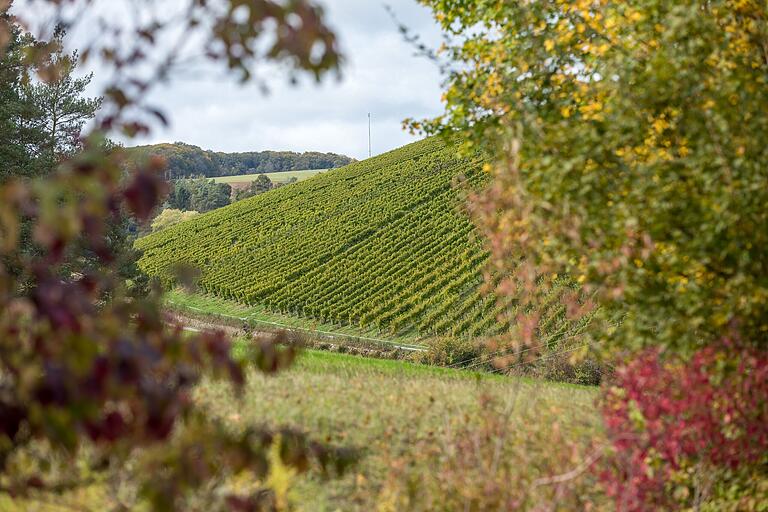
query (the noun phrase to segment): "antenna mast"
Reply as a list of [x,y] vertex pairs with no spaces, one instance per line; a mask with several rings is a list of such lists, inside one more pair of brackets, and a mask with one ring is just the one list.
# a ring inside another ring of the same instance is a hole
[[368,139],[369,145],[368,143],[369,155],[369,159],[372,155],[371,144],[371,113],[368,113],[368,135]]

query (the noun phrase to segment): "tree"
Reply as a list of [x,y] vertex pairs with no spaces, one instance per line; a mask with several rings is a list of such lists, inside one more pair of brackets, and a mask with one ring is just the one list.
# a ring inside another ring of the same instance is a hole
[[152,232],[157,232],[184,221],[193,218],[199,214],[199,212],[193,211],[183,211],[175,209],[165,209],[151,222]]
[[[728,437],[730,447],[752,437],[764,454],[766,388],[750,384],[750,375],[765,371],[768,343],[768,157],[764,141],[768,128],[766,3],[722,0],[686,3],[647,0],[636,2],[599,1],[485,2],[423,0],[451,38],[437,58],[446,58],[445,114],[429,121],[410,121],[410,127],[430,133],[462,134],[466,151],[481,147],[493,156],[494,183],[474,200],[473,212],[490,239],[492,259],[503,279],[497,291],[515,294],[534,308],[562,275],[568,276],[622,322],[591,325],[592,345],[624,358],[618,370],[623,386],[608,403],[619,404],[625,416],[610,410],[605,419],[616,450],[635,453],[640,471],[667,475],[684,488],[674,506],[691,506],[702,489],[691,482],[692,466],[726,485],[741,461],[765,482],[764,464],[742,455],[727,464],[703,450],[675,451],[685,433],[696,430],[691,418],[717,418],[713,431]],[[655,497],[671,493],[666,486],[647,494],[636,489],[637,474],[624,468],[612,475],[621,481],[619,503],[632,488],[638,510],[664,506]],[[713,387],[734,378],[739,412],[725,416]],[[642,395],[643,386],[658,375],[674,396]],[[570,296],[565,306],[579,314],[578,297]],[[670,436],[660,440],[652,436],[660,432]],[[717,443],[715,434],[704,442]]]
[[[236,191],[234,200],[238,201],[252,197],[268,191],[278,187],[279,185],[274,184],[267,175],[261,174],[253,181],[252,181],[247,189],[241,189]],[[295,177],[291,179],[295,181]]]
[[169,208],[184,211],[191,209],[191,195],[187,186],[185,186],[184,181],[172,181],[170,184],[170,191],[166,203]]
[[[49,496],[90,483],[88,476],[115,468],[127,469],[147,505],[156,510],[188,510],[188,498],[202,487],[209,490],[247,470],[262,477],[271,465],[270,450],[292,467],[304,471],[312,462],[329,471],[342,468],[351,460],[350,453],[311,441],[304,433],[291,429],[254,429],[237,433],[211,418],[190,399],[195,385],[205,376],[229,380],[235,389],[242,389],[247,363],[271,373],[289,364],[295,351],[265,339],[255,347],[248,362],[232,359],[230,342],[221,332],[184,335],[180,326],[169,325],[161,313],[159,295],[131,296],[109,237],[109,222],[124,211],[144,223],[166,192],[163,160],[148,158],[125,177],[125,151],[108,148],[103,135],[116,131],[128,136],[148,131],[143,115],[164,122],[164,115],[144,102],[150,87],[169,77],[180,55],[175,44],[165,54],[155,43],[169,26],[159,22],[144,1],[131,4],[141,25],[130,27],[130,19],[101,17],[90,27],[99,37],[81,55],[99,56],[116,71],[105,89],[104,114],[79,151],[65,156],[51,175],[9,180],[0,186],[0,492],[14,496]],[[311,2],[274,3],[268,0],[218,4],[190,0],[181,23],[169,28],[183,40],[208,41],[208,55],[247,79],[260,59],[284,62],[295,72],[307,70],[319,78],[339,63],[333,34],[324,24],[321,11]],[[211,508],[254,510],[274,508],[273,494],[264,489],[251,495],[230,490],[207,494]],[[99,15],[90,2],[43,0],[63,25],[76,27],[84,11]],[[43,76],[57,45],[43,44],[30,50],[28,68]],[[0,19],[0,58],[6,58],[18,26],[6,14],[6,1]],[[99,262],[78,274],[65,272],[71,254],[85,247]],[[69,461],[80,455],[89,466],[52,464],[57,454]],[[22,224],[28,223],[32,237],[22,236]],[[243,19],[242,6],[252,14]]]
[[212,177],[261,173],[317,169],[326,169],[340,167],[355,162],[352,158],[337,154],[309,152],[303,153],[270,151],[238,153],[226,153],[204,150],[199,147],[181,142],[175,142],[171,144],[161,144],[135,147],[128,150],[130,156],[136,159],[151,156],[161,156],[167,159],[169,178],[174,179],[190,178],[196,176]]
[[221,208],[230,204],[231,196],[231,186],[224,183],[216,183],[212,180],[203,178],[192,180],[185,180],[181,182],[180,189],[188,188],[190,196],[190,204],[189,208],[202,213]]
[[94,118],[102,102],[100,98],[87,98],[82,96],[93,77],[93,73],[81,78],[74,77],[79,58],[77,52],[66,54],[63,49],[64,30],[60,28],[54,33],[54,39],[50,44],[55,48],[39,66],[45,73],[42,80],[23,87],[22,92],[28,102],[38,110],[38,117],[34,122],[33,129],[45,134],[45,139],[39,150],[40,158],[46,162],[45,168],[51,169],[63,157],[71,155],[81,147],[81,132],[86,122]]
[[251,183],[250,187],[251,193],[254,195],[262,193],[270,190],[273,188],[273,184],[269,177],[263,174],[261,174]]
[[[530,280],[556,273],[572,275],[585,289],[599,291],[602,304],[626,313],[626,322],[606,340],[618,347],[666,346],[685,352],[736,332],[745,342],[765,347],[768,340],[768,231],[760,227],[768,224],[767,155],[759,135],[768,130],[764,23],[765,8],[749,2],[737,8],[726,1],[684,7],[651,0],[630,6],[620,2],[579,2],[567,7],[558,2],[512,3],[500,7],[470,8],[464,3],[423,2],[434,7],[445,29],[469,38],[467,43],[447,48],[448,54],[462,65],[447,77],[446,115],[422,124],[430,132],[461,129],[471,144],[490,146],[498,162],[496,183],[483,197],[476,213],[493,238],[502,267]],[[487,31],[469,32],[476,23]]]
[[178,187],[176,195],[176,204],[177,208],[183,211],[188,211],[191,207],[191,195],[189,191],[186,187]]
[[[7,48],[0,56],[0,160],[2,164],[0,171],[0,184],[11,175],[32,175],[35,171],[35,163],[33,155],[33,148],[43,141],[43,135],[30,128],[27,121],[36,117],[35,107],[21,94],[22,84],[25,79],[24,50],[32,46],[34,42],[31,36],[25,35],[16,25],[9,25]],[[2,13],[2,21],[8,22],[8,15]]]

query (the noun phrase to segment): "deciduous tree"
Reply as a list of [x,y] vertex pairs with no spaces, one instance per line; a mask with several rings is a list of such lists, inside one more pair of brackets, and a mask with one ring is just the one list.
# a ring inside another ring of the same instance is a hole
[[[494,156],[494,184],[475,198],[472,210],[490,240],[494,266],[503,279],[496,290],[520,298],[533,312],[563,275],[578,283],[583,294],[596,297],[603,310],[623,319],[620,323],[591,323],[591,343],[606,354],[621,355],[619,387],[609,391],[606,418],[617,462],[611,485],[621,510],[656,510],[658,506],[702,508],[711,489],[737,494],[709,508],[740,510],[766,500],[764,490],[755,499],[739,494],[766,488],[765,459],[744,449],[725,459],[711,454],[745,443],[764,449],[767,390],[750,379],[765,372],[768,343],[768,159],[765,141],[768,129],[768,11],[764,2],[733,0],[694,2],[583,0],[575,1],[499,2],[425,0],[450,38],[438,54],[447,69],[444,115],[425,121],[410,121],[410,127],[430,133],[462,134],[466,149],[482,147]],[[564,296],[569,311],[580,314],[578,296]],[[621,457],[628,452],[635,458],[628,469]],[[660,483],[649,471],[675,480]],[[712,485],[700,485],[703,475]]]

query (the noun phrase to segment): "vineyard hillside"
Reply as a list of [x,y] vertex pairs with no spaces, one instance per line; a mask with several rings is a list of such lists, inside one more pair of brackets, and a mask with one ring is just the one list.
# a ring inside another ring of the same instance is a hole
[[200,287],[209,294],[305,318],[388,333],[421,336],[440,334],[475,336],[495,333],[506,327],[496,320],[500,312],[495,299],[480,294],[483,268],[488,256],[463,207],[466,190],[483,184],[482,160],[456,157],[456,149],[437,139],[428,139],[370,159],[327,172],[295,185],[275,190],[198,217],[139,240],[136,245],[145,252],[139,264],[148,273],[170,281],[170,270],[179,264],[191,264],[201,270]]

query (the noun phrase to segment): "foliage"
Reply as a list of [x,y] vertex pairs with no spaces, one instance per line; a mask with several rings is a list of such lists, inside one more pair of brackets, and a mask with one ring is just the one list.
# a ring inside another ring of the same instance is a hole
[[[14,25],[9,27],[5,51],[0,54],[0,161],[3,165],[0,169],[0,184],[11,175],[32,175],[38,172],[39,166],[34,158],[34,150],[43,142],[43,135],[32,128],[27,120],[37,118],[35,106],[22,93],[22,85],[26,79],[24,68],[24,49],[34,44],[31,36],[25,34]],[[2,12],[0,16],[0,23],[7,23],[8,16]]]
[[183,221],[193,218],[200,213],[196,211],[188,211],[182,212],[181,210],[173,209],[164,209],[158,216],[153,219],[151,226],[153,232],[157,232]]
[[[412,359],[417,363],[458,368],[466,366],[473,365],[484,357],[481,357],[486,353],[485,346],[480,340],[457,337],[445,336],[430,338],[426,344],[426,350],[422,352],[413,353]],[[482,365],[472,367],[477,371],[484,369]],[[490,363],[489,358],[482,363]]]
[[554,344],[543,355],[535,354],[530,350],[520,351],[515,347],[510,347],[506,341],[506,335],[498,339],[477,338],[479,339],[445,336],[437,336],[425,341],[426,350],[412,353],[409,358],[418,363],[479,371],[483,371],[535,378],[552,381],[594,386],[600,385],[604,378],[610,376],[612,368],[592,357],[587,358],[578,353],[584,348],[579,340],[575,343],[565,342]]
[[425,0],[455,42],[443,50],[454,65],[446,81],[446,115],[416,126],[429,132],[461,130],[472,144],[486,143],[497,157],[496,180],[475,205],[475,214],[492,240],[493,262],[511,275],[501,286],[509,290],[543,290],[551,274],[570,275],[587,291],[596,290],[600,304],[627,314],[619,328],[602,330],[608,347],[666,346],[689,353],[737,329],[744,341],[764,348],[768,329],[768,231],[767,151],[760,135],[768,132],[766,72],[766,6],[759,2],[722,0],[703,4],[648,0],[630,4],[605,0],[484,3]]
[[[768,448],[768,358],[764,351],[748,348],[727,340],[723,344],[699,349],[689,361],[661,359],[659,349],[648,349],[616,371],[615,386],[607,393],[603,406],[605,424],[614,449],[602,475],[607,491],[616,501],[618,509],[630,511],[700,508],[705,504],[720,510],[758,510],[759,503],[768,503],[768,475],[766,471]],[[757,494],[741,493],[730,497],[726,490],[734,487],[742,492],[752,487]]]
[[[607,490],[618,496],[618,509],[652,509],[702,505],[708,485],[718,496],[708,509],[753,509],[765,493],[764,429],[768,391],[762,384],[768,320],[768,154],[763,139],[768,130],[768,28],[765,2],[722,0],[708,2],[618,1],[606,0],[519,2],[483,2],[423,0],[449,35],[437,58],[446,58],[445,115],[409,126],[430,133],[461,133],[466,139],[465,150],[481,145],[493,155],[493,184],[473,201],[473,213],[490,240],[492,265],[505,277],[496,287],[498,295],[519,297],[531,322],[537,322],[537,305],[557,291],[563,275],[579,284],[578,294],[562,294],[563,303],[578,317],[582,313],[572,306],[593,297],[601,307],[586,335],[607,354],[627,356],[616,390],[609,392],[606,422],[619,449]],[[749,494],[763,488],[757,500]]]
[[[264,477],[276,466],[304,470],[310,461],[340,469],[350,461],[350,455],[310,441],[304,434],[285,429],[252,428],[238,433],[225,428],[192,400],[193,389],[203,376],[223,380],[240,390],[244,383],[244,363],[230,358],[230,342],[220,333],[184,335],[180,327],[165,324],[157,295],[141,298],[129,293],[110,233],[110,224],[118,225],[123,211],[144,223],[166,191],[161,177],[165,162],[157,158],[147,159],[125,178],[125,152],[109,148],[99,134],[117,130],[129,136],[149,130],[141,116],[151,115],[164,122],[164,115],[144,102],[150,87],[169,76],[180,56],[178,45],[163,53],[155,41],[166,40],[169,31],[186,40],[207,40],[208,55],[248,78],[255,62],[262,59],[287,63],[292,69],[310,71],[318,78],[339,62],[333,35],[323,23],[320,9],[301,0],[287,6],[269,1],[211,3],[191,0],[179,25],[159,23],[143,2],[134,2],[136,27],[126,19],[102,17],[92,24],[93,44],[82,51],[82,60],[96,56],[113,68],[95,130],[82,150],[67,157],[49,177],[7,179],[0,189],[0,492],[16,498],[45,496],[87,484],[77,466],[57,474],[51,464],[56,457],[95,453],[85,473],[91,474],[113,468],[133,467],[131,478],[150,507],[161,510],[187,509],[188,498],[199,490],[217,488],[228,479],[245,473]],[[0,59],[22,67],[21,77],[30,70],[45,84],[54,84],[72,70],[66,59],[56,57],[61,45],[43,34],[36,39],[44,42],[26,47],[20,60],[17,20],[5,15],[10,2],[0,2]],[[44,0],[54,19],[40,25],[76,28],[85,11],[99,16],[90,2]],[[222,487],[217,504],[248,511],[263,507],[264,489],[242,493]],[[271,373],[289,364],[294,351],[264,344],[252,363]],[[70,256],[85,248],[94,257],[94,263],[69,272]],[[23,123],[29,121],[13,104],[14,96],[3,92],[4,105]],[[10,91],[19,84],[18,74],[4,70],[3,78],[11,82]],[[3,144],[18,143],[17,134],[3,133]],[[243,21],[241,7],[250,13]]]
[[230,204],[232,190],[230,185],[216,183],[211,180],[203,179],[198,180],[193,180],[183,183],[176,182],[174,185],[177,189],[181,187],[187,188],[190,192],[190,207],[195,211],[206,212],[221,208]]
[[127,149],[131,158],[141,159],[150,156],[162,156],[168,161],[168,179],[175,179],[199,177],[216,177],[288,171],[338,168],[354,162],[352,158],[332,153],[273,151],[233,153],[214,152],[180,142],[170,144],[159,144],[148,146],[140,146]]
[[273,187],[273,183],[268,177],[264,175],[260,175],[251,184],[251,191],[254,195],[271,190]]
[[[115,154],[100,164],[97,176],[90,162],[101,155],[98,148],[92,153],[85,153],[64,165],[55,176],[28,188],[15,181],[2,189],[2,259],[15,262],[22,271],[20,277],[0,272],[0,333],[3,377],[0,404],[2,423],[2,490],[21,497],[33,490],[60,485],[46,479],[45,471],[28,474],[13,463],[36,452],[34,445],[44,439],[54,451],[76,452],[82,445],[92,443],[105,449],[103,456],[115,463],[125,457],[130,447],[146,445],[150,457],[157,442],[162,447],[169,483],[150,474],[135,474],[152,504],[158,508],[175,508],[184,493],[211,478],[215,467],[231,465],[235,472],[263,467],[266,432],[229,437],[195,408],[187,397],[203,373],[211,373],[243,386],[243,367],[229,357],[229,342],[219,332],[186,338],[179,327],[166,327],[155,298],[138,301],[126,295],[124,283],[115,277],[114,257],[105,244],[103,231],[115,205],[123,203],[137,214],[144,203],[135,197],[138,179],[145,190],[155,182],[148,168],[123,189],[115,183],[121,172]],[[91,272],[64,281],[59,277],[69,245],[82,242],[100,257],[100,265]],[[40,248],[33,255],[18,245],[19,211],[33,219],[36,245]],[[183,456],[195,445],[199,449],[208,444],[216,458],[200,458],[199,473],[190,473]],[[185,441],[175,446],[163,443],[175,430],[176,423],[185,421]],[[258,358],[264,371],[274,371],[290,360],[291,352],[285,352],[276,362]],[[87,194],[96,181],[111,188],[94,197]],[[333,453],[313,450],[326,463]],[[88,226],[84,241],[77,226]],[[19,289],[20,283],[34,283],[34,287]],[[107,296],[110,301],[98,305]]]
[[66,54],[63,49],[64,31],[58,28],[51,43],[54,48],[43,61],[36,64],[41,69],[57,69],[56,75],[45,81],[31,82],[22,88],[24,97],[36,110],[36,115],[29,128],[45,135],[45,139],[37,151],[38,157],[43,163],[46,172],[50,172],[61,159],[73,154],[81,148],[81,133],[86,122],[94,118],[102,102],[100,98],[93,99],[82,97],[93,77],[93,73],[77,79],[73,76],[76,71],[79,58],[77,53]]
[[[73,79],[72,74],[77,62],[77,55],[64,55],[62,51],[63,30],[56,31],[50,56],[41,63],[34,63],[37,70],[52,66],[61,66],[61,72],[48,83],[33,79],[35,74],[25,67],[25,55],[44,45],[14,25],[8,51],[3,57],[5,73],[0,77],[0,87],[8,115],[5,126],[14,136],[0,139],[0,150],[7,158],[0,173],[7,179],[14,177],[31,177],[51,173],[57,160],[65,157],[80,147],[80,136],[83,123],[94,116],[99,100],[83,99],[81,95],[90,78]],[[121,212],[107,220],[104,230],[104,238],[107,248],[116,257],[115,266],[119,276],[128,282],[127,292],[135,297],[147,293],[148,279],[136,267],[137,253],[132,247],[131,231],[134,223]],[[75,244],[59,267],[61,276],[81,275],[97,270],[102,261],[87,245]],[[37,250],[32,242],[33,234],[29,219],[23,218],[20,227],[21,243],[29,253]],[[109,141],[103,141],[102,150],[109,151],[115,146]],[[12,272],[16,271],[14,265],[10,265]]]
[[165,204],[167,208],[185,211],[195,211],[203,213],[229,205],[231,200],[232,188],[229,184],[221,183],[216,183],[212,180],[201,178],[195,179],[176,180],[170,183],[170,192]]
[[[237,190],[235,196],[235,201],[243,200],[268,191],[276,187],[270,179],[269,177],[263,174],[259,174],[254,181],[252,181],[247,189]],[[297,179],[292,178],[294,183]]]
[[192,210],[191,205],[191,192],[189,191],[189,187],[183,186],[176,186],[176,183],[171,182],[169,185],[169,193],[165,203],[170,208],[185,211]]

